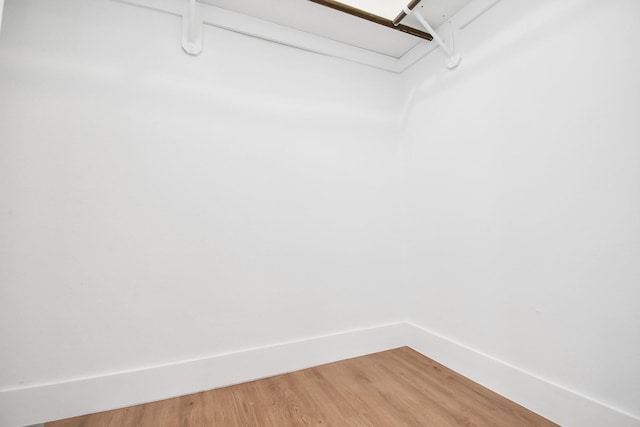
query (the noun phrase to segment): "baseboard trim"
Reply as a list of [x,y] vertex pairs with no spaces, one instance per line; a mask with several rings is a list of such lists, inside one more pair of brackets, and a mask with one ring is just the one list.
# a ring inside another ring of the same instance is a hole
[[406,345],[527,408],[565,427],[640,427],[640,419],[561,386],[550,382],[412,323],[402,322],[343,332],[230,353],[163,366],[54,384],[0,391],[0,425],[4,427],[17,427],[144,403],[235,384],[399,347]]
[[407,339],[406,345],[480,384],[537,413],[565,427],[600,427],[605,426],[628,427],[640,427],[640,419],[564,387],[550,382],[462,344],[411,323],[407,323],[406,335]]
[[0,425],[4,427],[18,427],[108,410],[189,394],[258,379],[403,346],[408,329],[406,323],[394,323],[363,329],[353,330],[296,341],[212,356],[208,358],[169,365],[48,385],[0,391]]

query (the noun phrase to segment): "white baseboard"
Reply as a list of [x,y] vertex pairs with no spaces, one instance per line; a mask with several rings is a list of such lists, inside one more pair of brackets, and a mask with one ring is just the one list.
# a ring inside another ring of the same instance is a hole
[[561,386],[550,382],[454,341],[413,324],[408,323],[406,345],[455,371],[529,409],[565,427],[601,427],[605,426],[626,427],[640,427],[640,419]]
[[502,395],[565,427],[640,427],[639,419],[558,385],[551,383],[494,358],[410,323],[397,323],[355,330],[225,354],[164,366],[54,384],[9,390],[0,392],[0,427],[17,427],[128,406],[197,392],[244,382],[403,346],[408,346]]
[[133,371],[54,384],[9,390],[0,392],[0,427],[18,427],[108,410],[179,396],[244,382],[403,346],[407,329],[407,324],[398,323],[344,332],[226,354],[222,354],[203,359]]

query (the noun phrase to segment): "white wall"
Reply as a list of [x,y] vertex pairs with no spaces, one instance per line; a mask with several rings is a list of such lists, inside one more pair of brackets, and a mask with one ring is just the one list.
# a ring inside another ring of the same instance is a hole
[[412,92],[406,130],[406,221],[410,320],[419,325],[566,388],[640,417],[640,156],[640,26],[640,3],[632,0],[598,1],[503,1],[464,30],[464,59],[458,71],[446,71],[440,52],[428,57],[404,76]]
[[[30,392],[46,403],[57,388],[29,387],[184,361],[404,319],[544,379],[640,417],[639,314],[640,115],[639,6],[636,1],[503,1],[464,30],[464,59],[459,69],[449,73],[437,51],[401,77],[206,26],[204,54],[193,59],[180,50],[181,24],[179,18],[107,0],[8,0],[0,41],[0,383],[17,420]],[[81,394],[84,381],[69,384]]]
[[5,390],[175,362],[398,320],[401,296],[392,287],[400,267],[399,187],[398,121],[392,106],[398,102],[392,86],[398,76],[206,26],[204,54],[194,58],[182,53],[180,18],[107,0],[12,0],[5,5],[3,30],[0,36],[0,232],[0,388]]

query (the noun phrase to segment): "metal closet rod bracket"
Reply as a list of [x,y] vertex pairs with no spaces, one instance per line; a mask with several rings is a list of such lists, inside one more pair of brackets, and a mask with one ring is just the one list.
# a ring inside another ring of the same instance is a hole
[[183,18],[182,47],[185,52],[191,55],[197,55],[202,52],[203,44],[203,18],[197,0],[186,0],[185,11],[184,9]]
[[434,30],[431,26],[416,9],[421,2],[421,0],[412,0],[396,17],[393,21],[393,25],[396,26],[407,16],[414,15],[421,24],[433,37],[433,41],[435,41],[445,53],[447,57],[446,61],[446,65],[450,70],[458,66],[461,60],[461,56],[459,52],[456,48],[455,37],[456,32],[450,20],[447,21],[451,28],[451,41],[450,45],[446,44],[438,34]]
[[2,26],[2,19],[4,3],[4,0],[0,0],[0,30]]

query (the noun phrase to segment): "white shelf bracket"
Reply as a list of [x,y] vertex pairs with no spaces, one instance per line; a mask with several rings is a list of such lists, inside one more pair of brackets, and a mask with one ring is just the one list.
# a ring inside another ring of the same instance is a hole
[[447,25],[451,31],[450,39],[448,43],[443,40],[435,31],[422,15],[422,14],[417,11],[418,7],[411,9],[405,6],[404,11],[407,16],[412,14],[433,37],[433,41],[435,41],[443,51],[447,57],[446,62],[446,66],[450,69],[456,68],[461,63],[461,55],[459,51],[459,47],[455,40],[459,38],[459,32],[449,18],[447,21]]
[[0,0],[0,30],[2,26],[2,19],[4,3],[4,0]]
[[203,42],[203,21],[202,14],[200,10],[200,6],[196,0],[186,0],[186,6],[183,15],[183,23],[182,46],[185,52],[191,55],[197,55],[202,52]]

